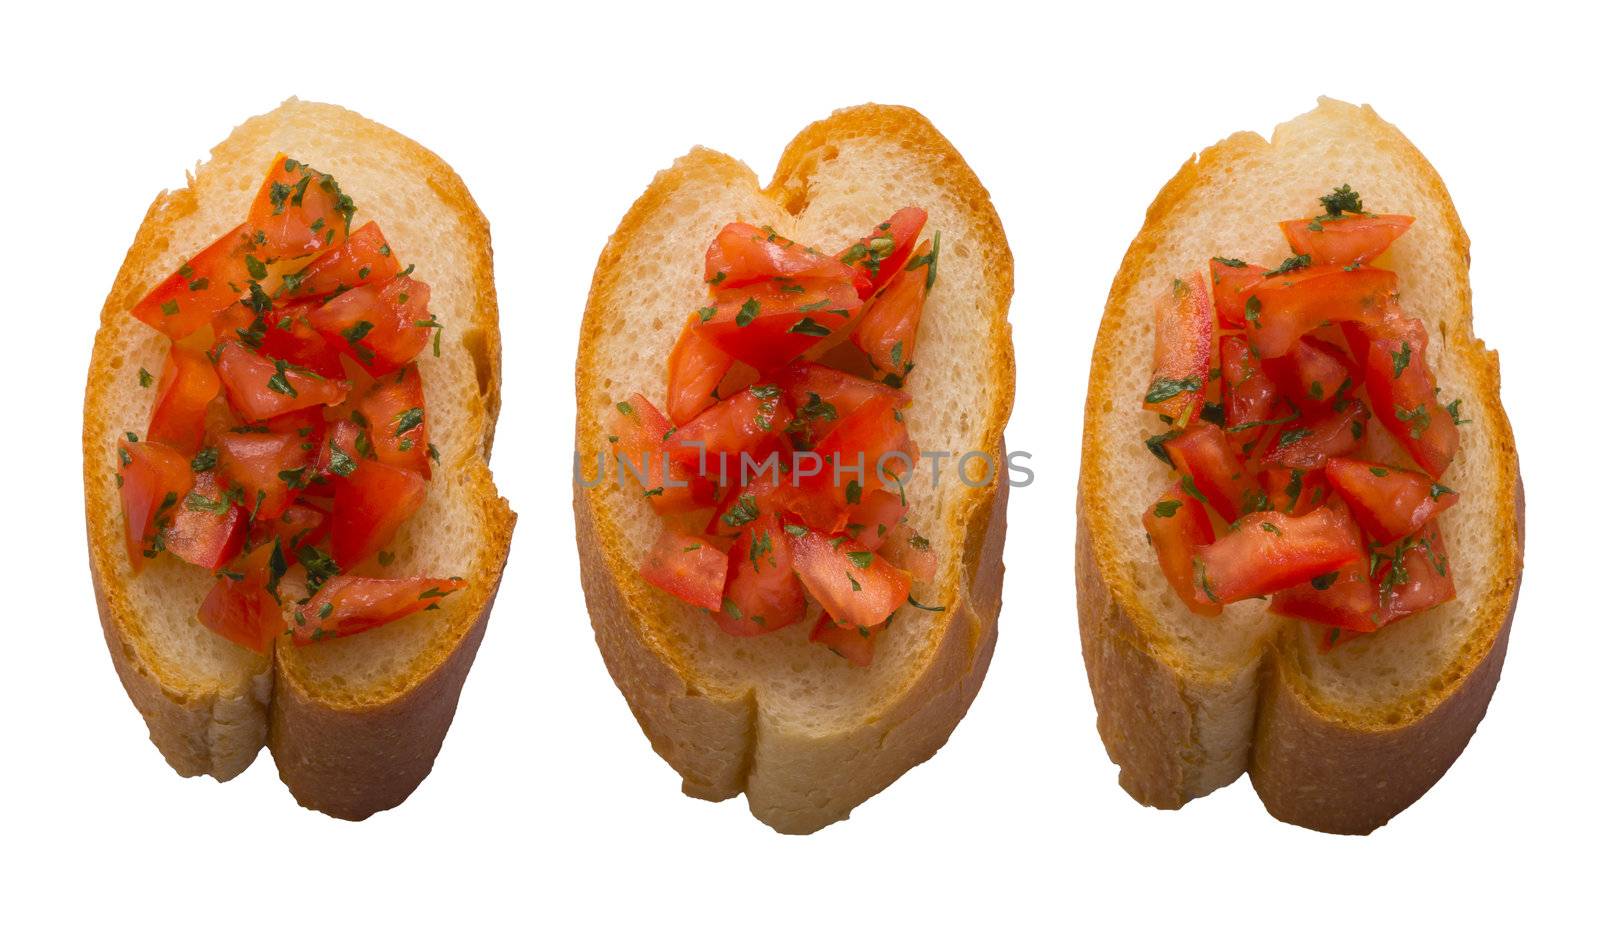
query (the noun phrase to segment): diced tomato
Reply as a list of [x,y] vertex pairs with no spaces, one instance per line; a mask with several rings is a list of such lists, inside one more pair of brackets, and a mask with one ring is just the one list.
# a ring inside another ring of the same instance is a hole
[[1370,462],[1347,458],[1330,458],[1326,468],[1328,480],[1346,502],[1356,520],[1374,541],[1381,545],[1418,532],[1438,515],[1458,501],[1459,495],[1454,491],[1435,482],[1427,475],[1413,471],[1400,470]]
[[376,222],[368,222],[354,231],[345,242],[319,256],[299,272],[290,293],[297,298],[330,296],[363,286],[373,286],[385,283],[397,275],[402,269]]
[[1244,330],[1260,358],[1275,358],[1287,353],[1302,336],[1329,322],[1353,321],[1371,324],[1381,319],[1397,291],[1396,275],[1390,271],[1362,267],[1348,271],[1338,266],[1310,266],[1267,277],[1245,289],[1246,304]]
[[730,539],[740,534],[747,526],[760,517],[781,514],[787,507],[791,492],[776,469],[769,469],[746,483],[728,485],[706,524],[704,534],[709,537]]
[[714,611],[723,607],[723,595],[729,571],[729,556],[707,539],[687,534],[668,527],[662,533],[646,558],[640,573],[644,580],[686,603]]
[[1200,421],[1192,424],[1181,434],[1167,441],[1165,447],[1176,469],[1185,476],[1187,486],[1212,506],[1225,521],[1232,522],[1244,514],[1262,509],[1265,505],[1265,496],[1255,478],[1246,468],[1220,428],[1209,422]]
[[738,636],[761,635],[798,622],[806,615],[805,591],[794,573],[790,537],[774,514],[763,514],[742,529],[727,556],[726,584],[720,606],[711,616],[725,632]]
[[900,493],[876,489],[864,494],[859,503],[848,507],[845,531],[861,546],[870,550],[878,550],[894,528],[902,523],[908,511],[907,503]]
[[333,477],[334,501],[330,538],[332,557],[341,568],[348,570],[376,553],[391,541],[399,528],[421,506],[426,494],[426,482],[416,471],[394,467],[375,460],[362,459],[348,475]]
[[1211,258],[1209,266],[1211,276],[1213,299],[1219,317],[1233,327],[1243,327],[1246,321],[1246,302],[1245,289],[1262,280],[1268,269],[1262,266],[1252,265],[1236,259]]
[[311,466],[315,446],[308,450],[306,440],[292,433],[227,431],[216,437],[219,467],[228,487],[238,491],[241,505],[257,519],[275,519],[284,513],[300,491],[318,476]]
[[1201,402],[1208,382],[1214,341],[1215,313],[1211,300],[1211,291],[1200,274],[1196,273],[1181,279],[1174,279],[1158,298],[1154,312],[1155,330],[1155,361],[1151,384],[1144,402],[1144,408],[1180,420],[1190,405]]
[[[907,207],[899,210],[859,240],[842,250],[836,258],[854,270],[857,291],[864,300],[893,280],[897,271],[906,265],[927,218],[926,212],[919,207]],[[932,283],[931,277],[924,289]],[[935,272],[930,266],[930,275]]]
[[843,536],[829,536],[813,531],[808,531],[802,535],[792,537],[795,571],[808,593],[822,606],[823,610],[843,622],[860,627],[873,627],[883,623],[906,602],[910,591],[910,575]]
[[690,319],[696,332],[727,354],[756,368],[763,375],[782,367],[853,319],[862,302],[849,280],[796,278],[785,280],[765,280],[737,288],[719,289],[714,303]]
[[331,245],[347,232],[350,215],[354,212],[354,205],[343,195],[334,179],[280,153],[274,160],[250,209],[247,225],[260,247],[263,258],[279,259],[311,255]]
[[769,383],[748,388],[706,410],[672,434],[666,445],[674,460],[685,462],[693,473],[723,483],[745,484],[744,474],[749,461],[760,461],[778,449],[777,443],[794,417],[779,388]]
[[1325,475],[1322,470],[1308,470],[1297,468],[1268,467],[1262,470],[1260,477],[1267,489],[1268,501],[1273,511],[1296,516],[1304,515],[1326,502],[1329,491]]
[[1392,312],[1381,323],[1366,330],[1366,383],[1376,416],[1422,468],[1435,478],[1443,476],[1459,445],[1459,433],[1452,412],[1438,401],[1435,378],[1426,360],[1427,331],[1420,320]]
[[1208,616],[1219,616],[1223,607],[1204,596],[1195,584],[1194,567],[1196,554],[1200,547],[1211,544],[1215,539],[1210,519],[1201,503],[1186,492],[1180,484],[1174,484],[1143,514],[1142,521],[1164,574],[1174,590],[1193,612]]
[[937,555],[932,549],[930,540],[917,533],[908,523],[902,522],[891,528],[875,552],[890,563],[908,572],[913,579],[924,582],[931,582],[936,578],[938,561]]
[[1308,335],[1297,341],[1285,355],[1264,362],[1267,371],[1299,408],[1325,409],[1348,396],[1362,383],[1364,366],[1358,365],[1337,345]]
[[784,368],[772,378],[784,391],[790,407],[795,412],[796,424],[804,428],[795,433],[803,437],[807,446],[813,446],[829,432],[840,419],[848,417],[868,401],[878,397],[887,398],[896,409],[909,405],[912,399],[909,394],[882,383],[855,376],[825,365],[801,361]]
[[1228,336],[1221,340],[1220,351],[1222,366],[1222,393],[1225,421],[1231,430],[1229,434],[1240,444],[1248,444],[1258,440],[1265,426],[1257,425],[1271,420],[1278,393],[1277,385],[1262,369],[1258,360],[1252,355],[1245,339],[1237,336]]
[[233,408],[249,420],[258,421],[305,408],[343,402],[348,391],[347,382],[325,378],[313,372],[298,369],[281,359],[275,361],[262,356],[234,340],[224,340],[215,351],[216,369]]
[[345,376],[339,350],[310,325],[307,318],[310,311],[320,303],[316,299],[292,303],[275,305],[272,309],[262,314],[263,329],[261,333],[259,351],[268,358],[282,359],[291,364],[308,369],[326,378],[337,379]]
[[195,474],[193,486],[174,509],[174,517],[164,536],[164,549],[185,561],[213,571],[235,557],[242,550],[245,534],[245,513],[224,495],[222,488],[213,470]]
[[215,314],[236,301],[251,277],[246,260],[255,249],[245,224],[226,233],[186,262],[142,298],[131,310],[132,315],[176,341],[183,339],[210,322]]
[[1370,417],[1365,405],[1352,399],[1340,403],[1326,413],[1288,424],[1277,436],[1273,446],[1266,456],[1266,461],[1275,466],[1308,470],[1321,469],[1330,457],[1347,454],[1355,448],[1364,434]]
[[819,617],[809,639],[824,646],[857,667],[869,667],[873,658],[877,636],[888,624],[869,627],[863,627],[836,621],[824,612]]
[[287,508],[278,518],[269,520],[257,519],[251,525],[249,533],[249,546],[253,548],[277,540],[287,563],[294,563],[296,554],[303,546],[321,546],[327,538],[331,528],[327,514],[316,508],[295,503]]
[[381,626],[422,610],[435,608],[444,597],[467,586],[463,579],[418,577],[393,579],[340,575],[327,580],[305,605],[296,608],[289,626],[296,646],[328,638],[349,636]]
[[1382,625],[1454,599],[1455,594],[1452,570],[1442,535],[1436,522],[1430,522],[1418,535],[1404,540],[1391,552],[1378,554],[1376,576]]
[[209,359],[204,352],[177,344],[172,344],[160,376],[147,436],[149,440],[163,443],[185,454],[194,455],[204,441],[207,409],[220,391],[221,383]]
[[428,453],[426,409],[421,375],[413,364],[377,379],[358,405],[358,410],[368,423],[371,446],[378,460],[388,464],[416,471],[426,478],[431,476]]
[[1380,612],[1376,587],[1368,573],[1368,561],[1362,557],[1308,581],[1275,593],[1271,599],[1270,610],[1276,614],[1328,625],[1357,632],[1369,632],[1377,629]]
[[1239,520],[1235,529],[1198,550],[1196,557],[1196,593],[1213,603],[1228,603],[1269,594],[1298,585],[1347,564],[1363,555],[1359,531],[1346,510],[1336,502],[1299,517],[1269,512],[1250,513]]
[[1314,264],[1345,266],[1368,263],[1386,251],[1391,244],[1413,224],[1414,216],[1394,214],[1346,214],[1336,217],[1325,216],[1285,221],[1279,224],[1293,251],[1297,254],[1309,255]]
[[272,561],[279,550],[273,543],[258,546],[240,557],[218,578],[201,605],[198,615],[199,623],[236,644],[265,655],[273,641],[286,630],[281,606],[269,588],[274,584]]
[[916,250],[914,260],[906,265],[905,273],[894,276],[866,308],[850,338],[866,355],[874,370],[883,372],[883,380],[892,387],[901,387],[912,369],[915,344],[927,292],[930,288],[937,261],[930,242],[925,242]]
[[843,530],[849,521],[849,509],[874,490],[888,490],[899,495],[901,482],[913,469],[918,452],[889,397],[876,397],[842,419],[814,449],[816,473],[797,463],[794,482],[799,491],[790,506],[810,527],[832,533]]
[[307,492],[316,495],[325,495],[332,490],[332,479],[336,476],[346,476],[359,465],[360,460],[375,457],[365,430],[351,419],[341,418],[329,424],[317,446],[316,471],[322,481],[313,481]]
[[699,462],[698,453],[691,450],[670,454],[663,439],[674,427],[643,395],[635,393],[626,401],[617,404],[607,424],[609,436],[614,438],[609,447],[610,457],[606,467],[614,470],[615,478],[624,489],[634,489],[645,496],[657,513],[665,514],[684,513],[714,505],[716,497],[715,485],[694,471]]
[[427,284],[408,275],[396,277],[380,286],[358,288],[341,294],[307,311],[306,320],[330,344],[356,361],[362,368],[375,377],[390,373],[408,363],[420,353],[428,343],[437,324],[428,310],[430,289]]
[[747,223],[737,222],[726,225],[718,234],[707,251],[705,281],[718,291],[735,289],[774,278],[784,278],[793,283],[810,284],[853,281],[856,271],[839,260],[780,236],[769,227],[759,228]]
[[734,364],[735,359],[698,333],[695,324],[698,317],[691,315],[668,357],[667,411],[673,423],[684,424],[717,402],[716,391]]
[[175,514],[175,509],[194,485],[194,475],[188,457],[176,450],[156,442],[137,442],[124,439],[118,441],[118,484],[125,520],[125,541],[130,564],[136,572],[142,568],[144,558],[153,557],[159,550],[154,543]]

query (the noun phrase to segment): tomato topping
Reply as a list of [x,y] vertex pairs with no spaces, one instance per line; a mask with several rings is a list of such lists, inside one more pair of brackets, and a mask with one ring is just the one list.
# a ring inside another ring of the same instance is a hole
[[307,489],[308,493],[323,495],[332,490],[332,478],[347,476],[359,465],[360,460],[374,458],[375,454],[365,430],[350,419],[341,419],[328,424],[317,446],[315,469],[321,480],[314,480]]
[[795,571],[806,590],[826,611],[841,622],[860,627],[873,627],[883,623],[906,602],[910,592],[910,575],[844,536],[827,536],[814,530],[798,535],[792,533]]
[[[877,225],[865,236],[843,249],[837,256],[839,260],[855,270],[857,290],[864,300],[893,280],[897,272],[906,266],[919,235],[927,220],[926,211],[916,207],[906,207],[897,211],[886,221]],[[932,262],[936,267],[937,249],[936,242]]]
[[250,421],[258,421],[305,408],[344,402],[349,385],[291,365],[286,360],[265,358],[237,341],[225,339],[215,350],[215,362],[217,373],[227,393],[230,405]]
[[1335,217],[1325,216],[1285,221],[1279,225],[1295,254],[1309,255],[1314,264],[1345,266],[1368,263],[1386,251],[1391,244],[1413,224],[1414,216],[1394,214],[1347,214]]
[[857,272],[839,259],[827,256],[779,235],[769,227],[758,228],[748,223],[737,222],[726,225],[718,234],[706,253],[705,283],[720,291],[735,289],[774,278],[787,278],[793,283],[823,284],[853,281]]
[[132,315],[176,341],[183,339],[210,322],[215,314],[238,300],[251,276],[246,261],[258,261],[251,253],[256,250],[244,224],[225,234],[183,264],[141,299],[131,310]]
[[319,476],[312,466],[316,446],[293,432],[242,432],[228,431],[216,437],[219,466],[229,488],[237,491],[238,501],[257,519],[275,519],[284,513],[295,499],[296,494]]
[[840,421],[814,449],[813,472],[802,460],[796,463],[794,483],[803,492],[791,507],[810,527],[834,534],[846,528],[852,508],[873,490],[887,490],[899,495],[901,477],[909,473],[915,464],[917,451],[891,399],[877,396]]
[[1268,269],[1235,259],[1212,258],[1209,264],[1214,304],[1219,317],[1233,327],[1243,327],[1246,322],[1246,300],[1245,289],[1262,280]]
[[1315,470],[1323,467],[1329,457],[1347,454],[1356,447],[1364,434],[1369,417],[1366,407],[1358,400],[1349,400],[1322,415],[1288,424],[1277,436],[1271,451],[1266,456],[1266,462],[1281,467]]
[[750,387],[711,407],[672,434],[666,445],[675,462],[684,461],[692,472],[725,484],[731,481],[740,487],[746,482],[746,470],[778,450],[777,444],[793,417],[780,389],[774,385],[764,384]]
[[783,390],[796,419],[790,430],[810,447],[829,433],[840,419],[849,416],[870,400],[886,397],[896,409],[909,405],[911,399],[908,393],[879,382],[857,377],[824,365],[801,361],[789,366],[775,375],[774,380]]
[[608,423],[611,456],[607,466],[615,469],[614,476],[621,486],[642,493],[657,512],[663,514],[684,513],[712,505],[716,497],[716,485],[698,474],[699,454],[693,449],[670,454],[664,439],[673,425],[642,394],[634,394],[626,401],[617,404]]
[[1169,288],[1164,289],[1155,306],[1155,368],[1143,406],[1178,421],[1190,406],[1202,399],[1208,382],[1213,348],[1215,315],[1211,299],[1211,288],[1207,287],[1199,273],[1174,280]]
[[905,266],[905,272],[894,277],[865,309],[850,338],[866,355],[874,370],[883,372],[883,381],[893,387],[901,387],[914,365],[912,360],[925,298],[936,272],[937,255],[933,243],[925,242],[916,251],[913,260]]
[[141,569],[144,558],[154,557],[160,550],[160,538],[174,516],[177,507],[193,486],[194,477],[189,458],[176,450],[156,442],[139,442],[128,439],[118,441],[118,485],[125,518],[125,543],[131,566],[137,571]]
[[330,541],[333,559],[342,569],[349,569],[370,557],[391,541],[398,529],[421,506],[426,494],[426,483],[418,473],[364,458],[345,476],[335,476]]
[[729,572],[729,556],[707,539],[665,527],[641,568],[641,575],[645,581],[689,604],[717,612],[723,607],[723,594]]
[[679,424],[685,423],[718,401],[715,392],[734,364],[735,359],[698,333],[695,324],[698,316],[690,316],[668,359],[667,411],[672,421]]
[[268,543],[257,547],[239,558],[220,575],[200,607],[198,617],[200,624],[237,644],[260,654],[266,654],[271,643],[285,631],[282,607],[273,592],[277,578],[285,567],[278,545]]
[[1375,571],[1381,615],[1380,625],[1449,601],[1454,598],[1453,573],[1441,533],[1436,522],[1430,522],[1418,535],[1405,538],[1389,552],[1375,551],[1371,558],[1378,566]]
[[161,374],[147,435],[148,439],[168,445],[182,453],[193,455],[204,441],[207,409],[220,391],[221,383],[209,359],[203,352],[174,343],[170,349]]
[[714,303],[690,319],[695,331],[728,355],[753,367],[764,374],[782,367],[853,319],[861,301],[849,280],[796,278],[783,280],[765,280],[737,288],[719,289]]
[[1371,538],[1379,544],[1387,544],[1402,537],[1415,534],[1442,512],[1457,502],[1460,495],[1422,473],[1395,469],[1370,462],[1344,458],[1332,458],[1327,463],[1326,473],[1329,481],[1349,506],[1352,514]]
[[355,208],[353,202],[343,195],[334,179],[280,153],[274,160],[249,212],[247,225],[265,259],[290,258],[313,254],[327,247],[348,231],[348,225]]
[[1200,547],[1211,544],[1215,539],[1210,519],[1201,503],[1186,492],[1180,484],[1174,484],[1144,513],[1142,521],[1163,572],[1173,589],[1193,612],[1208,616],[1220,615],[1222,609],[1220,605],[1204,597],[1195,585],[1194,569],[1196,554]]
[[889,537],[894,527],[899,526],[906,517],[908,506],[904,498],[898,493],[879,489],[864,494],[860,502],[848,508],[845,530],[862,547],[876,551]]
[[356,408],[368,424],[372,449],[379,461],[398,467],[414,470],[426,478],[430,476],[429,449],[422,378],[413,364],[375,381]]
[[220,567],[238,554],[244,543],[245,514],[224,494],[215,474],[209,471],[196,474],[192,489],[174,509],[174,517],[164,536],[164,548],[182,560],[212,570]]
[[888,623],[878,626],[864,627],[838,622],[825,613],[820,615],[810,635],[810,640],[826,647],[855,666],[862,667],[870,666],[875,648],[875,643],[879,633],[888,627]]
[[1381,320],[1397,290],[1396,275],[1390,271],[1362,267],[1347,271],[1337,266],[1303,266],[1281,273],[1268,271],[1269,276],[1245,289],[1246,304],[1244,329],[1253,347],[1262,358],[1276,358],[1288,352],[1299,338],[1328,322],[1351,321],[1372,324]]
[[713,612],[712,617],[724,631],[737,636],[761,635],[798,622],[806,616],[805,592],[794,572],[789,535],[775,515],[763,514],[742,528],[727,557],[726,584],[719,609]]
[[1376,416],[1422,468],[1435,478],[1442,477],[1459,445],[1456,417],[1450,408],[1438,403],[1435,377],[1426,362],[1427,332],[1421,320],[1403,317],[1396,313],[1388,315],[1381,324],[1366,329],[1366,383]]
[[1255,478],[1246,468],[1220,428],[1211,423],[1202,421],[1193,424],[1181,434],[1166,441],[1165,448],[1175,468],[1183,474],[1182,489],[1204,502],[1210,504],[1226,522],[1231,522],[1243,515],[1265,507],[1265,496]]
[[1380,612],[1377,590],[1368,572],[1368,559],[1359,558],[1346,565],[1273,594],[1269,609],[1277,614],[1324,624],[1357,632],[1369,632],[1377,629]]
[[313,299],[275,306],[261,315],[259,346],[260,353],[270,358],[283,360],[294,366],[302,367],[326,378],[339,379],[344,377],[344,368],[340,358],[340,352],[309,324],[308,313],[321,302]]
[[1296,516],[1304,515],[1326,502],[1329,490],[1323,470],[1308,470],[1297,468],[1268,467],[1263,470],[1261,476],[1267,490],[1268,503],[1273,511]]
[[938,560],[937,555],[932,549],[930,540],[916,532],[909,524],[902,522],[891,528],[876,550],[877,554],[892,564],[908,572],[914,580],[931,583],[936,577]]
[[407,275],[394,278],[380,286],[356,288],[339,295],[309,310],[305,319],[327,342],[356,361],[362,368],[375,377],[390,373],[408,363],[422,351],[432,337],[437,324],[428,310],[430,287],[423,282]]
[[1264,595],[1303,583],[1363,556],[1360,533],[1344,507],[1330,504],[1301,517],[1269,512],[1252,513],[1240,518],[1235,529],[1198,550],[1195,561],[1196,574],[1195,593],[1217,605]]
[[296,297],[326,297],[364,286],[383,284],[399,274],[401,267],[376,222],[368,222],[357,229],[340,245],[321,254],[297,274],[289,291]]
[[1274,418],[1273,413],[1278,394],[1277,384],[1262,369],[1259,362],[1252,354],[1245,339],[1229,335],[1221,340],[1220,349],[1222,364],[1222,396],[1225,420],[1230,433],[1240,444],[1251,444],[1259,438],[1267,422]]
[[331,528],[326,513],[313,507],[297,504],[289,506],[277,519],[257,519],[251,524],[247,542],[251,549],[275,541],[280,545],[286,563],[291,564],[295,562],[297,553],[305,546],[321,546],[327,538]]
[[420,577],[391,579],[340,575],[329,578],[305,604],[296,608],[289,626],[296,646],[328,638],[351,635],[384,625],[422,610],[434,609],[445,596],[467,586],[465,580]]
[[1275,381],[1282,386],[1288,397],[1300,408],[1324,409],[1347,397],[1363,382],[1363,366],[1359,366],[1337,345],[1307,335],[1296,342],[1289,352],[1280,358],[1266,360],[1265,365]]

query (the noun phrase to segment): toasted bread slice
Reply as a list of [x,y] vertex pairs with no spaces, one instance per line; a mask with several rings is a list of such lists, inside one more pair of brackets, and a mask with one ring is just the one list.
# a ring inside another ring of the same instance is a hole
[[[1113,284],[1096,345],[1086,407],[1079,496],[1077,565],[1082,646],[1104,741],[1125,789],[1142,803],[1172,809],[1229,783],[1247,769],[1268,810],[1281,820],[1323,831],[1366,834],[1424,794],[1461,752],[1487,707],[1503,662],[1521,571],[1522,509],[1518,462],[1510,427],[1499,402],[1498,358],[1472,335],[1467,240],[1445,187],[1431,166],[1400,132],[1367,108],[1324,99],[1315,110],[1277,128],[1270,143],[1252,133],[1237,133],[1186,163],[1157,197]],[[1445,398],[1463,398],[1462,446],[1443,481],[1460,492],[1460,503],[1443,517],[1458,597],[1452,602],[1320,654],[1316,627],[1270,615],[1262,602],[1235,603],[1217,620],[1189,613],[1170,589],[1143,534],[1139,515],[1171,478],[1140,442],[1158,423],[1139,406],[1151,372],[1153,298],[1175,276],[1219,255],[1274,265],[1287,252],[1276,222],[1314,209],[1319,195],[1348,182],[1371,209],[1415,215],[1417,221],[1385,257],[1399,276],[1403,307],[1429,326],[1428,358]]]
[[[487,465],[499,400],[500,340],[487,224],[458,176],[436,155],[390,129],[334,106],[293,100],[240,126],[196,170],[186,188],[161,194],[149,210],[104,306],[89,373],[84,416],[84,472],[90,561],[104,632],[116,669],[162,754],[180,774],[230,779],[248,766],[264,744],[271,747],[283,779],[301,804],[342,818],[359,819],[402,802],[429,772],[452,717],[462,683],[479,645],[504,565],[515,517],[496,491]],[[212,581],[211,573],[163,556],[135,575],[123,550],[123,519],[114,479],[115,439],[125,431],[144,432],[155,391],[140,388],[137,370],[160,371],[169,341],[128,314],[129,308],[179,263],[242,220],[272,156],[282,150],[335,176],[358,205],[357,219],[377,219],[397,254],[433,287],[430,307],[444,326],[440,357],[419,356],[429,402],[429,437],[441,452],[426,502],[391,545],[397,557],[386,574],[461,575],[470,586],[432,610],[356,636],[300,648],[281,643],[272,656],[258,656],[201,627],[194,617]]]
[[[915,599],[946,611],[901,610],[869,669],[856,668],[807,640],[808,623],[753,639],[726,636],[702,611],[685,606],[640,580],[639,567],[661,524],[635,486],[620,490],[614,480],[576,492],[575,508],[583,581],[596,635],[608,668],[657,752],[681,774],[686,794],[715,801],[745,793],[754,816],[781,832],[806,833],[837,821],[943,745],[981,685],[997,635],[1006,493],[1003,480],[975,488],[951,479],[948,465],[936,490],[926,468],[919,467],[909,490],[911,517],[941,558],[935,582],[913,586]],[[705,298],[705,248],[723,224],[738,220],[764,225],[825,251],[840,249],[902,206],[919,205],[930,213],[926,232],[941,231],[942,255],[920,328],[907,423],[923,450],[983,451],[1004,467],[1002,433],[1012,405],[1014,369],[1007,310],[1012,289],[1012,259],[1000,222],[981,184],[948,141],[913,109],[870,105],[844,110],[807,128],[789,144],[768,188],[746,166],[722,154],[697,148],[660,174],[629,211],[600,257],[584,318],[577,369],[577,444],[585,475],[592,478],[611,406],[637,390],[658,401],[665,393],[665,359],[689,312]]]

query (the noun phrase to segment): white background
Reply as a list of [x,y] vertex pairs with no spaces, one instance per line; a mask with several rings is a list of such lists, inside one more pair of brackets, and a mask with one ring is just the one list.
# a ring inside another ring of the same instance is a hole
[[[1219,5],[1045,13],[1005,4],[558,6],[494,13],[458,3],[333,5],[230,4],[186,10],[147,3],[9,14],[1,63],[9,352],[5,352],[8,651],[0,671],[5,747],[0,769],[0,906],[40,921],[83,916],[250,925],[519,920],[812,925],[990,921],[1368,924],[1478,922],[1594,913],[1595,815],[1593,546],[1595,343],[1596,116],[1593,8]],[[1320,93],[1373,104],[1425,152],[1446,180],[1471,237],[1477,333],[1501,352],[1505,403],[1517,432],[1528,496],[1527,567],[1515,632],[1498,694],[1472,743],[1441,784],[1371,838],[1334,838],[1278,824],[1243,781],[1175,814],[1143,809],[1121,792],[1098,738],[1079,652],[1071,577],[1074,486],[1087,362],[1106,290],[1150,200],[1188,154],[1239,128],[1263,131],[1311,107]],[[696,143],[733,153],[767,176],[790,135],[835,108],[869,100],[916,105],[956,144],[990,189],[1015,251],[1018,390],[1008,443],[1033,453],[1038,483],[1012,495],[1002,636],[983,692],[945,749],[843,822],[809,838],[780,837],[752,819],[740,799],[715,806],[681,796],[674,773],[652,752],[602,666],[583,607],[572,539],[569,481],[573,359],[589,278],[602,243],[654,172]],[[401,808],[352,825],[298,808],[267,757],[229,784],[176,778],[149,743],[104,654],[83,552],[78,453],[82,382],[99,307],[150,200],[241,121],[292,94],[344,104],[419,139],[458,169],[492,223],[507,357],[496,478],[522,518],[495,616],[434,773]]]

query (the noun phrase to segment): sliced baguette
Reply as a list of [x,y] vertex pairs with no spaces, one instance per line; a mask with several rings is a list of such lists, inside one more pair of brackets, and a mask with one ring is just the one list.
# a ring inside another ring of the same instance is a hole
[[[438,156],[391,130],[340,107],[293,100],[238,127],[194,173],[187,188],[160,194],[146,215],[103,309],[89,373],[84,416],[84,472],[90,561],[104,633],[116,669],[160,752],[178,773],[228,779],[246,769],[263,745],[270,745],[282,778],[302,805],[342,818],[359,819],[402,802],[430,771],[483,633],[507,554],[515,517],[496,491],[487,465],[499,401],[500,343],[487,223],[457,175]],[[417,360],[428,390],[429,438],[441,452],[425,504],[391,546],[397,557],[386,574],[461,575],[470,586],[431,610],[360,635],[299,648],[280,643],[272,656],[258,656],[202,628],[194,617],[213,577],[206,571],[162,556],[134,575],[122,547],[123,519],[114,480],[115,438],[128,430],[143,434],[155,391],[140,388],[137,370],[160,371],[168,340],[128,315],[129,307],[179,263],[241,220],[274,153],[285,151],[335,176],[358,204],[357,220],[377,219],[397,254],[433,287],[430,308],[444,325],[440,358],[426,352]]]
[[[1280,820],[1323,831],[1367,834],[1424,794],[1461,752],[1487,709],[1504,657],[1521,571],[1522,503],[1516,450],[1500,400],[1497,356],[1472,335],[1467,239],[1440,177],[1408,140],[1371,110],[1323,98],[1315,110],[1277,128],[1270,143],[1252,133],[1237,133],[1186,163],[1157,197],[1113,284],[1097,341],[1086,406],[1078,512],[1077,568],[1082,646],[1104,742],[1127,792],[1144,804],[1172,809],[1225,785],[1247,770],[1267,809]],[[1386,256],[1398,273],[1404,309],[1426,321],[1430,338],[1427,357],[1446,399],[1460,397],[1471,423],[1461,430],[1461,449],[1443,480],[1461,493],[1460,504],[1443,516],[1458,597],[1447,604],[1321,654],[1311,625],[1273,617],[1256,601],[1232,605],[1219,620],[1193,615],[1172,594],[1143,535],[1139,515],[1171,477],[1143,448],[1141,438],[1160,429],[1138,401],[1149,379],[1153,335],[1151,309],[1158,288],[1217,254],[1275,266],[1287,251],[1276,223],[1315,208],[1319,194],[1348,182],[1372,210],[1413,214],[1417,222]]]
[[[941,557],[937,579],[912,590],[919,602],[946,606],[944,613],[902,609],[870,668],[856,668],[807,640],[808,623],[749,640],[726,635],[701,611],[683,605],[641,581],[638,568],[660,525],[636,486],[621,491],[613,480],[575,494],[575,511],[584,590],[603,659],[653,746],[681,774],[686,794],[714,801],[745,793],[753,815],[780,832],[808,833],[835,822],[941,747],[977,693],[994,647],[1001,587],[1005,486],[968,487],[944,474],[937,489],[920,466],[909,492],[913,520]],[[825,250],[839,249],[901,206],[915,204],[929,211],[927,231],[941,230],[943,252],[919,334],[908,427],[922,449],[983,450],[1003,465],[1002,434],[1012,403],[1014,371],[1007,310],[1012,289],[1012,256],[987,193],[950,143],[913,109],[868,105],[840,111],[806,129],[790,143],[768,188],[746,166],[720,153],[696,149],[659,174],[622,221],[600,257],[584,318],[577,369],[577,446],[586,476],[593,476],[611,406],[637,390],[658,401],[665,395],[665,359],[689,311],[704,301],[705,247],[724,224],[737,220],[770,225],[783,234]]]

